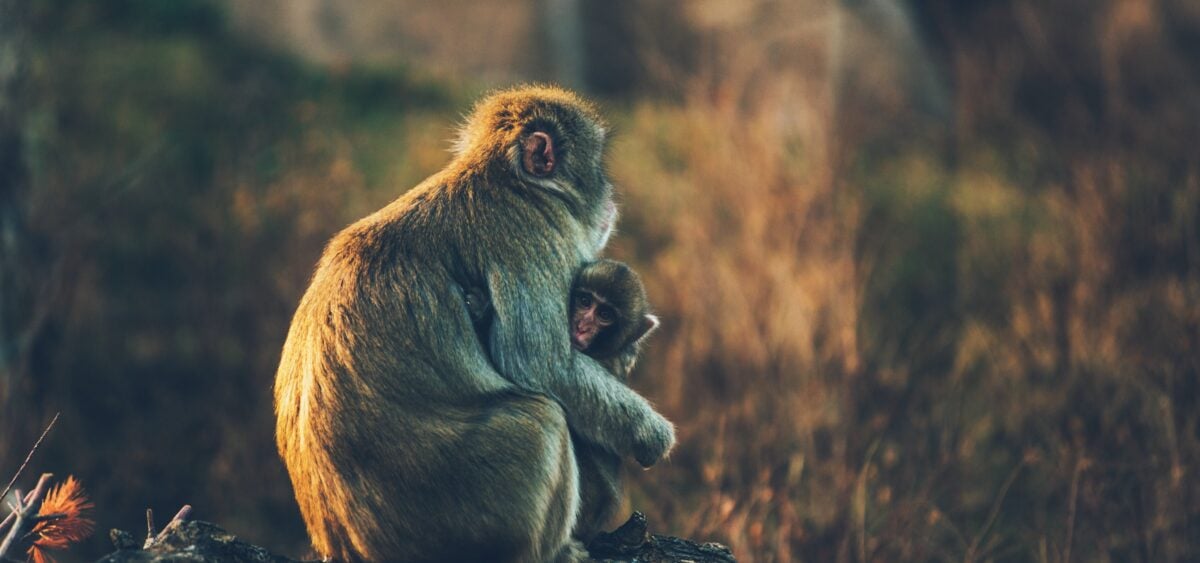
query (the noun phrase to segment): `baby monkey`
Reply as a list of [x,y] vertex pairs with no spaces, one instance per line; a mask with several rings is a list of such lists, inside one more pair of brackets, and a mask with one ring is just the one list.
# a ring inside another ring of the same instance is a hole
[[[572,346],[595,360],[621,381],[626,381],[635,364],[643,339],[659,325],[658,318],[651,313],[644,287],[638,275],[626,264],[611,260],[601,259],[580,268],[571,290],[569,309],[569,328]],[[574,535],[586,543],[609,522],[619,507],[621,498],[620,457],[580,438],[572,432],[580,481],[580,506]],[[464,292],[469,313],[481,340],[486,339],[492,315],[490,299],[481,288],[470,288]]]
[[[572,346],[596,360],[612,374],[624,382],[635,365],[643,339],[659,325],[659,319],[651,313],[644,287],[638,275],[626,264],[614,260],[600,259],[581,268],[571,290],[569,312],[569,327]],[[465,293],[468,310],[482,338],[486,333],[491,317],[490,301],[481,288],[470,288]]]
[[659,324],[658,318],[649,312],[649,306],[644,287],[638,275],[624,263],[602,259],[583,267],[577,275],[572,291],[570,309],[570,330],[572,346],[595,359],[621,380],[625,380],[633,369],[643,341]]

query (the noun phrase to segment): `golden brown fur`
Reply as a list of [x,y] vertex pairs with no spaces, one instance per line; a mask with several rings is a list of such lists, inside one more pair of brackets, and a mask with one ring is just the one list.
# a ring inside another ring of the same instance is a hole
[[[610,186],[600,165],[604,133],[595,109],[567,91],[531,86],[499,93],[479,102],[464,128],[455,159],[444,169],[382,209],[345,229],[331,240],[293,319],[276,379],[277,440],[314,546],[322,554],[344,560],[458,561],[478,560],[519,561],[578,560],[583,556],[570,537],[579,506],[578,472],[571,433],[616,456],[632,455],[647,466],[662,458],[674,443],[673,428],[645,400],[608,375],[594,360],[572,350],[562,326],[572,275],[604,246],[614,220]],[[495,312],[485,341],[476,336],[463,296],[464,287],[485,287]]]

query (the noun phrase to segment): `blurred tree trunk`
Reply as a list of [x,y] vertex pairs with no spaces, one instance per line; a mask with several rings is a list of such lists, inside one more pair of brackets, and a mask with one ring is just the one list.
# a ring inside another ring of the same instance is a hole
[[540,0],[540,17],[543,27],[552,79],[563,86],[580,91],[586,90],[585,77],[585,43],[580,0]]
[[[28,279],[23,266],[25,198],[28,184],[28,178],[22,149],[23,85],[28,54],[27,13],[27,0],[0,0],[0,420],[0,427],[12,428],[11,424],[17,417],[15,395],[22,379],[22,335],[26,322]],[[5,451],[4,433],[0,433],[0,452]]]

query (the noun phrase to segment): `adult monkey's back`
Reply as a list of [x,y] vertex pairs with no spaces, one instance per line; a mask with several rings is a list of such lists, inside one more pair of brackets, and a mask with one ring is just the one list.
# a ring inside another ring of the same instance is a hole
[[[293,320],[276,380],[277,441],[315,548],[323,555],[347,560],[464,561],[474,560],[529,561],[574,560],[579,546],[569,539],[579,504],[577,472],[568,426],[590,443],[650,466],[674,445],[673,427],[644,400],[571,346],[566,324],[569,288],[575,271],[603,248],[617,215],[601,162],[605,131],[595,110],[569,92],[552,88],[530,87],[501,92],[480,102],[466,122],[452,163],[388,206],[348,227],[330,242]],[[486,342],[480,343],[464,302],[462,287],[487,287],[495,313]]]

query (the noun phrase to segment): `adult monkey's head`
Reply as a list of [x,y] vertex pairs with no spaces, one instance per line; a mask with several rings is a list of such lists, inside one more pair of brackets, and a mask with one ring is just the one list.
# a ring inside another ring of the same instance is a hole
[[[456,164],[474,173],[482,172],[492,178],[515,177],[521,180],[519,187],[540,190],[562,201],[575,219],[591,231],[592,255],[605,246],[616,222],[616,207],[612,200],[613,188],[605,174],[602,161],[608,129],[593,104],[568,91],[550,86],[525,87],[494,93],[478,103],[460,129],[455,148]],[[484,171],[473,169],[481,163],[498,168]]]

